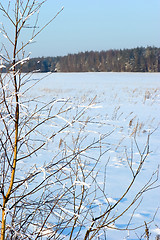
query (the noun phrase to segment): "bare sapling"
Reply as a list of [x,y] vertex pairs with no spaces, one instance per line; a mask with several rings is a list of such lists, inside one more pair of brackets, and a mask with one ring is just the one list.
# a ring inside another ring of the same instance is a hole
[[[37,95],[40,84],[52,73],[40,74],[35,71],[27,73],[22,73],[22,65],[30,60],[30,54],[26,53],[31,44],[35,41],[36,37],[62,12],[63,8],[50,20],[43,26],[38,26],[40,8],[48,1],[20,0],[7,1],[0,2],[0,15],[1,21],[0,30],[5,42],[0,45],[0,163],[1,170],[0,175],[0,208],[1,240],[10,239],[36,239],[85,239],[107,239],[107,230],[112,229],[128,231],[135,230],[141,227],[145,228],[147,240],[149,237],[149,222],[145,221],[141,226],[132,227],[131,223],[135,212],[141,203],[143,194],[154,187],[158,179],[158,169],[147,179],[146,184],[137,189],[132,198],[124,206],[122,202],[132,190],[150,152],[150,133],[147,138],[142,150],[137,142],[138,125],[130,135],[131,143],[131,149],[124,147],[127,168],[130,174],[130,178],[118,199],[114,200],[108,195],[107,182],[107,171],[110,158],[109,151],[111,147],[109,140],[110,136],[115,133],[116,128],[110,129],[102,134],[98,129],[97,117],[92,115],[92,110],[97,107],[96,97],[76,104],[71,98],[54,97],[47,102],[47,97]],[[128,211],[132,212],[124,229],[119,228],[116,224]],[[119,105],[114,111],[112,120],[119,119],[123,114],[119,114],[120,108]],[[137,157],[138,165],[134,167],[134,154],[135,148],[138,153]],[[122,140],[116,145],[115,149],[122,147]],[[22,36],[26,30],[29,37],[28,39]],[[103,173],[101,173],[101,161],[104,161],[103,168]],[[134,118],[129,123],[130,128],[133,124]]]

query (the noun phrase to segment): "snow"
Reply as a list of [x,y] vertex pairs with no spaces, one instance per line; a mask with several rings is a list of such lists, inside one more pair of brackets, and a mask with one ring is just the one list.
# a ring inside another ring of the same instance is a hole
[[[130,149],[131,143],[131,137],[133,135],[138,121],[137,140],[141,150],[142,150],[147,138],[147,134],[155,130],[151,136],[150,143],[150,148],[152,152],[148,158],[143,168],[142,172],[134,188],[125,200],[123,198],[122,206],[136,193],[138,187],[146,183],[159,164],[160,150],[159,146],[160,132],[159,124],[160,124],[160,73],[55,73],[50,75],[37,85],[34,94],[41,94],[47,101],[52,98],[59,99],[70,99],[71,105],[86,106],[96,95],[96,104],[91,105],[88,114],[92,117],[96,116],[97,127],[93,129],[91,125],[87,132],[96,132],[102,134],[108,132],[112,129],[116,130],[109,138],[110,150],[108,153],[110,159],[107,170],[107,200],[112,204],[116,203],[124,190],[128,185],[129,180],[131,176],[127,168],[126,155],[123,146]],[[152,220],[153,216],[160,205],[160,198],[159,189],[154,189],[145,193],[142,203],[133,215],[136,222],[140,224]],[[109,240],[124,239],[127,235],[127,239],[138,239],[136,234],[144,233],[144,229],[135,230],[128,233],[124,232],[119,232],[112,229],[107,229],[107,236]],[[154,227],[160,222],[159,211],[154,220],[150,226],[151,235],[153,239],[159,231]],[[133,167],[135,170],[139,162],[138,157],[139,153],[137,149],[134,153]],[[131,216],[131,211],[122,218],[119,224],[120,227],[125,224],[126,219]],[[107,159],[103,159],[100,166],[102,177],[105,163]],[[101,201],[93,203],[98,206],[107,204]],[[46,74],[35,74],[34,79],[38,78]],[[86,183],[74,182],[82,185]],[[69,120],[62,119],[70,124]],[[90,187],[90,183],[87,182],[87,187]],[[99,177],[98,181],[102,181],[101,177]]]
[[[138,124],[137,139],[141,152],[148,136],[146,135],[157,129],[151,136],[150,143],[150,148],[152,152],[148,158],[143,168],[142,172],[134,188],[125,200],[123,199],[122,205],[126,204],[127,201],[132,199],[132,197],[136,192],[138,187],[146,183],[159,164],[160,150],[159,144],[160,134],[160,114],[160,73],[55,73],[50,75],[37,85],[34,94],[41,94],[47,101],[52,98],[59,99],[70,99],[71,105],[78,105],[84,108],[96,95],[96,104],[91,105],[88,113],[90,117],[96,116],[97,127],[93,129],[92,126],[88,129],[88,133],[96,132],[102,134],[108,132],[112,129],[115,129],[114,133],[109,137],[110,150],[108,153],[110,159],[107,170],[107,200],[112,204],[116,203],[124,190],[128,185],[129,180],[131,176],[127,168],[126,154],[122,147],[131,148],[131,138],[134,134],[137,122]],[[160,198],[159,189],[154,189],[145,193],[142,205],[141,203],[137,210],[133,215],[135,222],[140,224],[151,220],[160,204]],[[135,230],[128,233],[124,232],[119,232],[112,229],[107,229],[107,236],[109,240],[124,239],[138,239],[136,234],[144,233],[144,229]],[[151,235],[153,239],[159,231],[154,227],[160,222],[159,211],[154,220],[150,226]],[[135,150],[133,155],[135,160],[132,165],[135,170],[138,165],[138,161],[139,151]],[[125,225],[125,221],[131,216],[131,211],[123,217],[118,226]],[[102,177],[104,167],[107,159],[103,159],[100,166]],[[106,205],[99,199],[96,204],[95,200],[93,205]],[[44,74],[35,74],[33,78],[37,79]],[[74,182],[81,185],[86,184],[82,182]],[[70,124],[69,120],[62,119]],[[90,183],[87,183],[87,187],[90,187]],[[101,176],[98,181],[101,182]]]
[[[107,149],[106,155],[102,157],[101,161],[96,167],[99,172],[97,176],[97,181],[102,185],[104,177],[105,165],[106,167],[106,199],[99,197],[96,200],[90,199],[93,209],[93,214],[98,215],[104,209],[107,204],[113,205],[117,203],[130,182],[132,174],[129,168],[130,163],[133,167],[133,171],[136,171],[138,165],[140,160],[140,152],[142,152],[147,139],[148,134],[152,133],[150,139],[150,153],[134,186],[127,196],[121,200],[120,204],[115,212],[120,211],[131,201],[136,194],[138,190],[146,184],[159,165],[160,153],[159,141],[160,137],[160,73],[58,73],[48,74],[36,73],[32,75],[34,88],[29,93],[29,97],[34,98],[40,95],[42,99],[48,102],[55,99],[54,105],[64,102],[68,99],[67,106],[67,112],[70,113],[69,109],[72,108],[76,112],[76,106],[80,109],[85,109],[86,119],[90,119],[86,132],[90,137],[85,140],[86,145],[90,143],[96,135],[103,139],[104,135],[108,133],[106,145],[102,145],[102,150]],[[111,223],[109,228],[106,229],[107,235],[107,239],[111,240],[124,239],[136,239],[144,233],[145,227],[127,232],[113,230],[118,227],[123,229],[128,225],[128,221],[132,216],[131,228],[144,224],[144,221],[148,222],[152,221],[149,225],[149,229],[151,234],[151,239],[154,239],[157,234],[160,234],[159,228],[160,218],[160,211],[156,209],[160,208],[160,198],[159,189],[155,188],[150,191],[146,191],[142,199],[140,198],[136,204],[137,208],[135,212],[133,208],[128,212],[116,223]],[[50,122],[50,127],[54,129],[58,128],[61,122],[68,124],[73,135],[78,134],[79,129],[79,125],[73,126],[72,116],[68,115],[64,117],[55,114],[54,122]],[[45,160],[41,152],[38,154],[38,162],[32,160],[32,164],[42,172],[42,178],[46,179],[49,170],[41,167],[39,161],[43,162],[51,156],[52,150],[45,151]],[[69,134],[68,129],[64,129],[60,134],[59,140],[55,141],[48,137],[48,144],[52,141],[54,151],[56,154],[57,149],[63,146],[63,136]],[[85,186],[88,190],[92,189],[91,182],[84,182],[76,179],[73,184],[80,187]],[[92,149],[90,152],[90,159],[87,159],[89,167],[92,167],[92,158],[96,158],[98,149]],[[71,215],[76,215],[73,211],[67,209],[60,206],[62,211]],[[135,130],[138,147],[132,142]],[[27,163],[21,161],[22,166],[29,168],[30,159]],[[72,141],[68,138],[67,144],[72,148],[73,146]],[[70,168],[67,167],[62,169],[69,174]],[[153,220],[153,217],[157,210],[157,214]],[[49,130],[44,128],[44,133]],[[80,125],[86,125],[82,121]],[[61,163],[57,166],[61,169]],[[54,215],[60,215],[56,211]],[[130,148],[133,147],[133,154]],[[160,184],[159,179],[156,185]],[[88,156],[84,150],[84,155]],[[152,176],[156,179],[156,174]],[[40,77],[44,80],[39,81]],[[28,182],[25,187],[28,188]],[[130,162],[131,157],[134,159]],[[84,209],[89,206],[85,205]],[[34,83],[38,80],[37,84]]]
[[7,67],[4,65],[0,65],[0,69],[5,68]]

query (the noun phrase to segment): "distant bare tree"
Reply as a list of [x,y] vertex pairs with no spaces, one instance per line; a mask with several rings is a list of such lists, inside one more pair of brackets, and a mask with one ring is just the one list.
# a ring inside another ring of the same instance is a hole
[[[131,189],[138,176],[149,153],[149,135],[142,151],[140,151],[136,140],[136,128],[133,136],[135,145],[139,152],[139,164],[135,171],[133,167],[133,152],[129,158],[127,150],[126,151],[126,157],[132,177],[128,186],[117,202],[111,203],[107,195],[106,185],[106,173],[104,170],[104,176],[103,187],[97,180],[99,174],[97,168],[98,164],[103,156],[108,153],[107,137],[111,135],[114,130],[103,134],[99,134],[95,132],[89,135],[88,124],[95,124],[92,118],[87,117],[87,110],[95,107],[95,99],[91,100],[89,104],[85,106],[74,106],[69,99],[53,99],[48,104],[36,96],[28,96],[31,92],[32,88],[36,87],[41,79],[34,79],[34,73],[23,74],[21,70],[23,63],[29,60],[29,56],[25,54],[26,47],[53,21],[63,8],[45,25],[41,28],[37,28],[39,10],[46,1],[22,0],[16,0],[12,1],[5,1],[5,4],[0,3],[0,10],[1,14],[9,22],[15,36],[5,26],[2,21],[1,28],[1,32],[9,43],[3,44],[1,50],[3,54],[1,58],[4,64],[1,63],[1,70],[9,64],[7,73],[0,73],[0,81],[1,85],[0,96],[0,153],[1,157],[0,162],[1,166],[0,183],[0,196],[2,216],[1,221],[1,240],[8,239],[63,239],[67,236],[68,239],[97,239],[102,233],[105,238],[107,228],[111,228],[116,229],[115,223],[120,218],[129,210],[142,195],[145,192],[156,182],[158,176],[156,171],[142,188],[138,190],[132,201],[127,204],[123,210],[117,211],[117,207],[125,197]],[[95,210],[94,207],[99,198],[103,199],[106,203],[106,205]],[[32,32],[31,37],[27,40],[22,37],[23,31],[29,28]],[[133,215],[128,221],[128,225],[124,230],[130,229],[130,225]],[[11,45],[9,50],[6,48]],[[12,48],[12,54],[9,53]]]

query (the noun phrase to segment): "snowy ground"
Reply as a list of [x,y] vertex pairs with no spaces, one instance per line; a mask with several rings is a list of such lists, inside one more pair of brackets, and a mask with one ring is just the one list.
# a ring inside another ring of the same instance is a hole
[[[42,95],[47,102],[54,98],[58,99],[62,98],[69,99],[73,104],[80,105],[87,105],[96,95],[97,108],[89,109],[88,114],[90,118],[96,116],[96,127],[89,126],[90,132],[95,131],[100,133],[104,133],[115,129],[113,134],[109,136],[108,141],[110,145],[110,150],[98,166],[103,177],[104,166],[110,158],[107,168],[107,175],[106,179],[107,191],[107,195],[112,203],[118,200],[130,180],[130,173],[126,159],[125,148],[129,149],[131,145],[131,138],[138,122],[137,137],[137,141],[141,151],[147,139],[147,135],[156,129],[151,136],[150,141],[150,151],[152,151],[145,164],[142,172],[132,191],[122,203],[122,207],[129,201],[140,186],[146,183],[152,174],[158,167],[160,156],[160,103],[160,73],[70,73],[56,73],[50,75],[38,84],[31,94],[38,95]],[[144,221],[149,222],[153,217],[158,207],[160,207],[160,198],[159,189],[154,189],[151,191],[147,191],[144,195],[143,201],[134,213],[134,219],[131,225],[134,229],[134,224],[144,224]],[[141,236],[144,232],[144,228],[130,232],[126,232],[107,229],[107,236],[109,240],[126,239],[134,240],[135,239],[145,239]],[[159,210],[154,220],[149,226],[151,239],[155,239],[155,235],[160,234],[160,212]],[[132,213],[133,209],[117,223],[116,227],[125,228]],[[138,156],[139,154],[136,148],[133,154],[135,169],[139,160]],[[33,78],[37,79],[46,74],[35,74]],[[96,206],[105,204],[100,198]],[[101,175],[98,180],[101,181]],[[156,185],[160,184],[159,180]]]

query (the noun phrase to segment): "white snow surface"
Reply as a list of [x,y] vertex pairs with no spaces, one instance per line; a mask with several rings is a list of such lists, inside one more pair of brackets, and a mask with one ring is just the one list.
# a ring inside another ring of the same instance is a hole
[[[54,98],[57,99],[68,99],[73,105],[86,106],[96,95],[96,104],[90,107],[88,113],[89,117],[96,117],[97,127],[92,128],[92,126],[87,130],[91,135],[95,132],[102,134],[115,129],[114,133],[108,138],[110,149],[107,154],[107,158],[103,157],[101,163],[97,166],[100,170],[101,175],[98,180],[100,183],[103,179],[104,173],[104,167],[110,157],[107,169],[107,174],[106,178],[107,190],[106,194],[109,202],[112,204],[116,203],[127,186],[131,176],[131,172],[129,171],[124,150],[125,148],[129,149],[131,145],[131,137],[134,133],[134,130],[138,122],[137,141],[142,150],[148,134],[154,131],[150,139],[150,149],[151,153],[148,158],[136,183],[129,195],[123,200],[122,205],[126,204],[136,192],[138,187],[146,183],[158,166],[160,158],[160,73],[59,73],[47,74],[37,73],[32,76],[35,80],[48,75],[48,76],[38,83],[30,93],[31,96],[37,96],[41,95],[45,101],[49,101]],[[131,228],[134,227],[134,220],[140,224],[144,224],[144,221],[148,222],[152,220],[156,211],[158,211],[153,221],[148,225],[151,233],[151,239],[155,239],[155,235],[159,234],[160,222],[160,211],[156,209],[160,208],[160,192],[158,188],[145,192],[142,202],[133,215],[134,219]],[[107,239],[111,240],[124,239],[132,240],[140,238],[145,239],[143,235],[145,228],[141,228],[134,231],[125,232],[107,229]],[[127,224],[127,220],[132,216],[133,209],[124,215],[116,227],[125,228]],[[134,154],[133,169],[138,165],[139,154],[137,149]],[[94,202],[98,206],[107,204],[98,199],[99,203]],[[160,185],[159,179],[155,186]],[[82,185],[87,183],[74,182]],[[89,181],[86,186],[90,187]],[[64,121],[69,121],[64,119]]]

